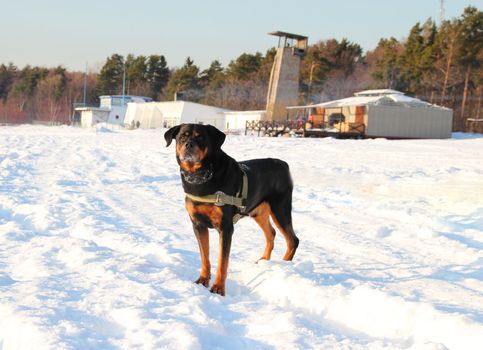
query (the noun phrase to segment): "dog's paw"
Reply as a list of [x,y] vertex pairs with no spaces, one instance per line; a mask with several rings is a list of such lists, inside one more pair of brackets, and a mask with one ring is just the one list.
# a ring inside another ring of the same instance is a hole
[[201,284],[205,287],[207,288],[209,287],[210,277],[205,277],[201,276],[195,281],[193,281],[197,284]]
[[270,260],[270,259],[263,256],[254,262],[256,263],[254,264],[258,264],[261,260],[266,260],[266,261]]
[[218,284],[214,284],[210,290],[211,293],[218,294],[222,296],[225,296],[225,286],[223,285]]

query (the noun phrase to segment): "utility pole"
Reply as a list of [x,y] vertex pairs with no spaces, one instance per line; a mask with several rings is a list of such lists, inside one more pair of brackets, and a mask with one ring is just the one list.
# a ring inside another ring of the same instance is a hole
[[125,89],[126,71],[126,62],[124,59],[123,66],[123,73],[122,90],[122,105],[124,109],[125,93]]
[[87,74],[88,66],[87,61],[85,67],[84,81],[83,98],[83,107],[86,107],[87,89]]

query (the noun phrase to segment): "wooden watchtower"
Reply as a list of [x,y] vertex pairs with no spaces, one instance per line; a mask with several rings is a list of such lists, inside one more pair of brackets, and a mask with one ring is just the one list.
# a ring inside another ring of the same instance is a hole
[[279,31],[268,33],[279,37],[277,52],[272,67],[267,97],[266,116],[266,120],[285,120],[287,115],[286,111],[286,107],[296,105],[298,101],[299,82],[300,60],[306,53],[307,49],[308,37]]

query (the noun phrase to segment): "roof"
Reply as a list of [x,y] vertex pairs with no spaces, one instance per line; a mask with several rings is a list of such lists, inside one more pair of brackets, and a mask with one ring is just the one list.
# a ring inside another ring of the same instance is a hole
[[391,105],[419,107],[428,107],[444,109],[448,109],[448,108],[431,104],[416,98],[410,97],[399,91],[387,89],[381,90],[367,90],[356,93],[354,97],[351,97],[312,105],[288,107],[288,109],[300,109],[317,107],[326,108],[336,108],[354,106],[381,105]]
[[117,99],[115,100],[124,99],[126,103],[127,102],[151,102],[154,100],[150,97],[145,96],[127,95],[103,95],[98,97],[101,99],[113,99],[111,100]]
[[[183,109],[185,105],[192,105],[201,107],[206,108],[210,108],[218,110],[223,113],[230,112],[232,112],[232,110],[224,108],[208,105],[190,101],[180,100],[176,100],[178,101],[151,101],[146,103],[142,103],[142,105],[151,106],[149,105],[166,106],[179,106]],[[128,102],[128,106],[129,105],[133,104],[134,105],[138,104],[138,102],[134,101],[132,102]]]
[[356,96],[373,96],[390,95],[394,94],[397,95],[403,95],[405,94],[401,92],[396,90],[388,89],[376,89],[374,90],[366,90],[353,94]]
[[284,32],[282,31],[274,31],[276,32],[271,32],[267,34],[271,35],[290,38],[298,40],[305,40],[309,37],[296,34]]
[[75,107],[77,108],[73,108],[77,111],[90,111],[88,110],[95,111],[99,111],[110,112],[110,110],[109,108],[101,107]]
[[249,110],[247,111],[228,111],[224,113],[226,114],[257,114],[266,113],[266,110]]

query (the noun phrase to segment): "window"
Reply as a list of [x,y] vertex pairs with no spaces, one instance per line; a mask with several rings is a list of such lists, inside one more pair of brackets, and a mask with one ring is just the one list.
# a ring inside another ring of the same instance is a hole
[[341,113],[332,113],[329,117],[329,126],[333,126],[336,124],[338,124],[345,121],[345,116]]

